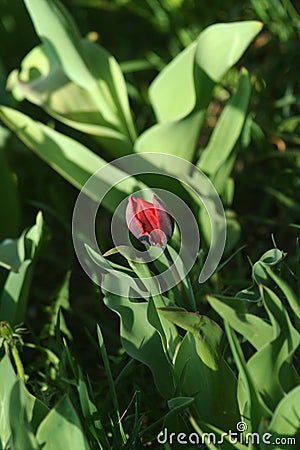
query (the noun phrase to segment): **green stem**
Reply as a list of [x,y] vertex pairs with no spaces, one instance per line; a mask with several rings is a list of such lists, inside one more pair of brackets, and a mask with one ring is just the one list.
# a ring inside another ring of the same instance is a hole
[[15,344],[14,344],[12,345],[11,346],[11,350],[14,360],[16,366],[17,372],[19,376],[22,380],[25,380],[25,374],[24,369],[19,353]]
[[[177,269],[170,253],[167,247],[165,247],[164,252],[166,258],[168,262],[177,286],[176,286],[184,302],[183,306],[190,310],[191,304],[191,303],[188,297],[186,290],[179,273]],[[195,312],[195,308],[192,304],[192,308]]]

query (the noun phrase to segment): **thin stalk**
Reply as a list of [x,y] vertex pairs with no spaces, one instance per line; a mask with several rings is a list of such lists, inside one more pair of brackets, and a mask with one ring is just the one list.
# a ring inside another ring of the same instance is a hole
[[25,374],[24,369],[19,353],[15,344],[14,344],[10,346],[11,350],[19,377],[23,380],[25,380]]
[[175,265],[171,255],[167,247],[165,247],[164,252],[164,254],[166,258],[171,270],[178,289],[184,302],[184,305],[189,311],[191,307],[194,312],[195,310],[195,305],[191,305],[191,303],[187,295],[187,294],[186,290],[179,273]]

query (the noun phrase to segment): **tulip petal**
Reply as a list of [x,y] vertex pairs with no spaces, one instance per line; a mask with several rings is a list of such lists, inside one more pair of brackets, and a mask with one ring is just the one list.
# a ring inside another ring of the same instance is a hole
[[156,230],[151,231],[150,235],[149,240],[150,245],[161,247],[163,247],[162,248],[166,246],[168,240],[163,230],[159,229],[154,229]]
[[153,204],[155,208],[157,216],[159,226],[157,228],[164,231],[168,241],[170,239],[173,233],[174,229],[174,220],[165,204],[155,195],[153,195]]
[[129,229],[135,237],[145,244],[156,245],[154,246],[164,247],[172,235],[174,227],[174,221],[163,202],[155,195],[153,197],[153,204],[141,198],[136,198],[131,195],[128,199],[128,203],[126,211],[126,221]]

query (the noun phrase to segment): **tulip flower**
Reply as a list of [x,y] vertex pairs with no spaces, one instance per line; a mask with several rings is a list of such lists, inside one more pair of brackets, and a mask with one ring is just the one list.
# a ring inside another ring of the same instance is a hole
[[129,229],[135,237],[143,243],[146,244],[159,247],[164,248],[171,237],[174,229],[174,220],[168,211],[166,206],[164,204],[157,196],[153,195],[153,204],[141,198],[136,198],[131,195],[128,199],[128,205],[126,211],[126,220]]

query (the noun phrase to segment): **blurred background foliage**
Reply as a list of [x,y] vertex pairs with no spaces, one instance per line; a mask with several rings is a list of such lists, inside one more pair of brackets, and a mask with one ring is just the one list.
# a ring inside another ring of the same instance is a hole
[[[242,234],[235,247],[247,246],[234,257],[223,274],[222,286],[234,287],[235,292],[246,285],[251,269],[247,256],[254,262],[274,243],[287,252],[291,264],[297,263],[294,249],[300,226],[300,66],[300,28],[299,3],[286,0],[248,0],[242,3],[232,0],[203,2],[195,0],[111,0],[62,0],[74,19],[82,35],[98,42],[116,57],[124,73],[137,129],[139,133],[154,123],[154,115],[149,107],[148,86],[160,70],[175,56],[195,39],[201,30],[213,23],[243,20],[262,20],[264,28],[237,66],[231,69],[214,91],[214,100],[210,106],[200,144],[205,144],[236,81],[240,67],[245,65],[250,73],[253,88],[247,121],[243,133],[240,152],[233,173],[236,185],[233,208],[241,225]],[[108,341],[114,375],[125,367],[128,379],[120,388],[124,395],[124,405],[131,401],[130,395],[135,391],[144,391],[143,408],[148,411],[148,422],[155,421],[151,414],[157,407],[157,396],[148,373],[142,365],[135,363],[134,379],[130,378],[134,367],[119,348],[118,323],[114,315],[98,301],[99,291],[87,279],[76,261],[71,238],[71,218],[77,190],[28,150],[16,137],[0,126],[0,239],[18,237],[24,228],[33,225],[38,208],[42,209],[47,228],[42,243],[44,248],[34,272],[26,323],[34,340],[51,348],[56,349],[55,326],[50,320],[62,306],[67,323],[64,333],[77,343],[72,348],[101,393],[106,389],[99,381],[102,377],[96,349],[87,354],[86,347],[93,346],[97,321],[102,317],[103,332]],[[34,118],[53,125],[54,120],[28,101],[18,104],[5,87],[8,74],[19,65],[23,57],[39,42],[22,0],[0,0],[0,103],[14,107]],[[24,348],[25,363],[34,361],[33,372],[43,368],[44,359]],[[97,152],[102,152],[91,141],[80,134],[80,140]],[[40,376],[39,383],[33,383],[32,389],[43,393],[44,378]],[[111,246],[106,233],[102,233],[100,245],[107,249]],[[108,212],[101,224],[102,230],[109,230],[110,218]],[[62,293],[62,287],[70,290],[71,306]],[[0,267],[0,288],[4,283],[7,273]],[[58,385],[54,383],[50,396],[59,397]],[[80,133],[68,128],[68,134],[77,139]],[[63,132],[67,127],[59,123],[55,128]],[[65,278],[69,269],[73,271],[70,280]],[[126,387],[133,383],[128,392]]]
[[[297,233],[291,223],[295,223],[299,212],[299,177],[299,158],[298,154],[300,121],[299,100],[299,48],[300,20],[295,2],[276,0],[269,1],[253,0],[241,3],[229,0],[224,2],[214,0],[209,4],[192,0],[138,1],[64,0],[65,4],[74,18],[82,35],[89,35],[91,40],[96,40],[115,56],[125,74],[138,133],[155,122],[148,106],[147,89],[148,85],[162,67],[196,38],[200,31],[212,23],[254,19],[264,21],[264,29],[239,64],[247,67],[251,73],[254,87],[248,120],[244,131],[243,142],[245,150],[240,152],[234,175],[238,182],[234,208],[243,224],[243,243],[254,243],[253,250],[259,255],[267,245],[265,237],[274,232],[280,245],[290,233]],[[72,188],[32,155],[14,138],[5,137],[11,150],[5,154],[14,171],[15,182],[19,187],[23,226],[29,224],[38,204],[46,204],[52,221],[55,215],[60,227],[68,227],[72,203]],[[8,74],[19,65],[20,61],[38,41],[22,0],[1,0],[1,17],[0,28],[1,44],[0,79],[1,84],[0,103],[15,106],[15,99],[4,89]],[[230,89],[235,83],[238,68],[233,68],[223,81],[223,86],[217,88],[207,119],[207,133],[209,133],[221,111]],[[26,101],[17,107],[33,117],[49,121],[42,111]],[[66,194],[57,196],[57,190],[62,193],[61,184],[65,186]],[[200,139],[206,140],[203,132]],[[19,221],[19,231],[23,227]]]

